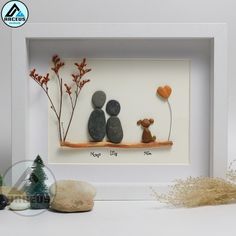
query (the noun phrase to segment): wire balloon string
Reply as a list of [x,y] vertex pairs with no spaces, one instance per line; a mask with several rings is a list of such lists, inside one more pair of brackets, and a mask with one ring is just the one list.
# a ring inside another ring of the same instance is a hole
[[170,113],[170,125],[168,137],[168,142],[170,139],[170,137],[172,129],[172,109],[168,99],[167,100],[167,101]]

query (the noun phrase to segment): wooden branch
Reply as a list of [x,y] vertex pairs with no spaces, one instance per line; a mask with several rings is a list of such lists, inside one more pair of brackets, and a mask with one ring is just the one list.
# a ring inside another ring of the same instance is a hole
[[116,144],[109,142],[97,142],[79,143],[65,142],[61,142],[61,147],[80,148],[99,148],[103,147],[120,148],[161,148],[170,148],[173,144],[173,142],[171,141],[162,141],[164,142],[159,142],[141,143],[122,143]]

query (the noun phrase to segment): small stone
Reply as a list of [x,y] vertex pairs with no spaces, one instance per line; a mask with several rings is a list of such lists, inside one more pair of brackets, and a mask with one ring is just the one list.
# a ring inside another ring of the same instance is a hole
[[49,194],[43,193],[41,194],[36,194],[32,196],[31,195],[30,202],[31,209],[48,209],[50,205],[50,198]]
[[94,198],[96,194],[96,191],[94,187],[90,184],[86,182],[79,181],[73,180],[60,180],[51,185],[49,189],[51,197],[52,197],[51,208],[52,209],[56,211],[63,212],[81,212],[88,211],[92,210],[92,209],[94,205]]
[[30,202],[27,201],[22,199],[16,199],[10,204],[9,208],[14,211],[20,211],[25,210],[30,208]]
[[120,143],[122,141],[123,137],[123,131],[121,123],[119,118],[113,116],[109,118],[107,122],[106,129],[108,140],[113,143]]
[[114,100],[110,100],[107,104],[106,106],[106,110],[109,115],[112,116],[117,116],[119,114],[121,107],[120,108],[120,103],[118,101]]
[[92,99],[92,104],[93,104],[95,108],[102,108],[106,100],[106,94],[102,91],[97,91],[93,94]]
[[91,114],[89,118],[88,125],[88,130],[91,137],[93,141],[94,141],[98,142],[103,140],[105,136],[106,132],[106,120],[104,111],[100,109],[95,109]]
[[2,210],[7,206],[9,201],[8,200],[6,196],[2,194],[0,194],[0,210]]

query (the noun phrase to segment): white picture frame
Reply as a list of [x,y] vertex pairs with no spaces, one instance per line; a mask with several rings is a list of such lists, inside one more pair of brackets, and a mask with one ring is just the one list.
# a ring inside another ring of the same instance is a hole
[[[28,101],[29,43],[31,39],[62,39],[99,38],[104,39],[108,38],[151,39],[209,39],[211,46],[211,63],[210,67],[211,71],[210,80],[210,124],[209,171],[209,175],[211,176],[224,178],[227,170],[228,158],[228,93],[227,70],[227,28],[226,24],[208,24],[162,23],[158,24],[144,23],[140,23],[90,24],[63,24],[27,24],[19,30],[12,31],[12,163],[26,159],[34,159],[28,155],[28,145],[29,141],[28,132],[29,127],[28,122]],[[151,167],[147,166],[143,167],[132,167],[132,165],[119,166],[105,165],[85,165],[78,167],[78,165],[56,165],[48,163],[45,158],[45,164],[51,168],[57,178],[79,178],[78,173],[92,183],[96,178],[95,174],[99,180],[94,183],[97,187],[98,191],[97,199],[106,200],[111,200],[128,199],[132,200],[143,199],[151,199],[149,186],[164,188],[168,186],[169,181],[165,181],[165,176],[169,173],[163,173],[160,182],[145,181],[141,181],[141,178],[135,179],[141,173],[145,175],[151,174],[155,177],[155,168],[163,168],[165,170],[165,166]],[[176,167],[180,173],[182,167],[172,166],[166,169],[168,171],[175,171]],[[118,172],[122,173],[122,178],[118,177]],[[191,170],[185,173],[191,174]]]

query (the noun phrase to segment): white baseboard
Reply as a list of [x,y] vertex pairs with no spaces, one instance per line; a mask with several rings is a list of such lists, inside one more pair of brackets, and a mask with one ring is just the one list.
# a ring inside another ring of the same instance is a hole
[[99,201],[106,200],[116,201],[123,200],[155,200],[155,198],[152,189],[153,189],[158,193],[166,193],[171,185],[173,185],[173,183],[154,184],[152,183],[94,183],[93,185],[95,186],[97,190],[97,194],[95,198],[95,200],[101,200]]

